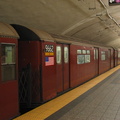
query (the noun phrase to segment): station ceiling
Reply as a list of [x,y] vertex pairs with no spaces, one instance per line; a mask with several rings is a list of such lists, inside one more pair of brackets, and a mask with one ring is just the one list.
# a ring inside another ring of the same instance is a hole
[[85,40],[97,43],[101,43],[105,45],[110,46],[117,48],[120,48],[120,5],[109,6],[108,1],[109,0],[1,0],[0,3],[0,21],[3,22],[11,24],[16,24],[23,25],[27,27],[34,28],[46,31],[50,33],[66,36],[69,36],[76,37],[82,40]]

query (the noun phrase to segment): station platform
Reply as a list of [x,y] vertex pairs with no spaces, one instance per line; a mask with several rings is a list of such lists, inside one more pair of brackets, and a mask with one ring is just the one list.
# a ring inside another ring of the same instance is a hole
[[120,65],[116,67],[97,77],[74,89],[50,101],[26,113],[14,119],[15,120],[120,120]]

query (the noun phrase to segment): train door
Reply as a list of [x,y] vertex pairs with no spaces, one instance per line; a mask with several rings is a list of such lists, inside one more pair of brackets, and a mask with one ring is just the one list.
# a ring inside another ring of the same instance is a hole
[[95,68],[95,76],[99,75],[99,55],[98,52],[99,54],[99,49],[98,48],[94,48],[94,56]]
[[111,52],[111,48],[110,50],[109,48],[108,53],[109,64],[109,68],[110,70],[112,65],[111,62],[112,61],[111,58],[112,60],[111,55],[112,57]]
[[[5,38],[1,39],[0,37],[1,42],[3,40],[2,44],[0,41],[0,61],[1,65],[0,70],[0,120],[7,120],[19,114],[19,110],[18,91],[18,87],[17,70],[17,65],[18,67],[17,60],[17,40],[15,39]],[[8,42],[11,41],[11,43]]]
[[115,66],[119,65],[118,64],[118,52],[119,51],[115,50],[115,56],[114,54],[115,58],[114,56],[115,62]]
[[57,44],[56,49],[56,61],[57,67],[56,65],[57,79],[57,93],[59,93],[66,90],[70,87],[69,74],[69,45],[63,44]]

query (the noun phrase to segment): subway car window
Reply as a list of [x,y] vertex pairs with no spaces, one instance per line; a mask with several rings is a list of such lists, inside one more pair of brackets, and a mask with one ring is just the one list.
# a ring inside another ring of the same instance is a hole
[[83,55],[77,55],[77,64],[84,64],[85,62],[85,56]]
[[82,50],[77,50],[77,54],[82,54]]
[[68,63],[69,58],[69,54],[68,47],[64,47],[64,62],[67,63]]
[[97,60],[98,58],[98,49],[96,49],[96,56],[95,54]]
[[94,49],[94,60],[97,60],[98,58],[98,49]]
[[87,50],[87,54],[90,54],[90,50]]
[[111,55],[111,51],[109,50],[108,50],[108,57],[109,59]]
[[82,53],[85,54],[86,54],[86,50],[82,50]]
[[120,58],[120,50],[118,53],[118,58]]
[[13,44],[1,44],[1,67],[2,77],[2,81],[4,81],[15,80],[16,76],[16,71],[15,73],[16,69],[15,70],[16,67],[16,61],[15,57],[16,59],[15,52],[15,45]]
[[101,51],[101,60],[106,60],[106,52],[105,51]]
[[61,64],[61,54],[62,56],[61,51],[61,46],[57,46],[56,49],[56,60],[57,64]]
[[90,61],[90,55],[85,55],[85,63],[89,63]]
[[96,60],[96,53],[94,48],[94,60]]

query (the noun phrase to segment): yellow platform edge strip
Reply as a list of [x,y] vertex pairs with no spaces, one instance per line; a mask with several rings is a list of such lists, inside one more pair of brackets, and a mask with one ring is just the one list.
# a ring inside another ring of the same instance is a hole
[[43,120],[51,115],[69,103],[81,95],[86,92],[93,87],[102,81],[113,73],[119,69],[120,69],[120,65],[110,70],[95,78],[76,88],[56,98],[36,108],[14,119],[15,120]]

